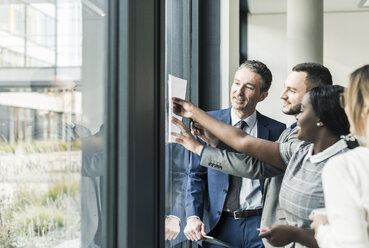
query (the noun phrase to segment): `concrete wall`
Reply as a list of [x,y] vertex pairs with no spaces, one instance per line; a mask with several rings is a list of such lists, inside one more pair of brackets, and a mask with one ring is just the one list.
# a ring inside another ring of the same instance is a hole
[[228,108],[230,105],[230,96],[229,92],[234,79],[234,75],[239,65],[239,56],[240,54],[238,49],[234,49],[240,46],[239,41],[239,27],[240,29],[239,20],[239,8],[240,4],[239,0],[230,0],[228,1],[220,1],[221,30],[220,34],[221,38],[220,54],[221,58],[220,69],[221,79],[220,86],[221,84],[220,97],[220,104],[221,108]]
[[[283,122],[289,123],[294,120],[284,115],[281,111],[282,102],[279,97],[284,87],[284,81],[292,68],[287,68],[287,43],[286,14],[258,14],[248,16],[249,29],[248,32],[248,49],[249,59],[256,59],[264,62],[271,70],[273,74],[273,80],[271,89],[268,98],[258,105],[258,109],[260,112]],[[346,86],[349,74],[355,69],[360,66],[369,63],[369,32],[367,32],[369,21],[369,12],[332,12],[324,14],[324,65],[330,69],[335,83]]]

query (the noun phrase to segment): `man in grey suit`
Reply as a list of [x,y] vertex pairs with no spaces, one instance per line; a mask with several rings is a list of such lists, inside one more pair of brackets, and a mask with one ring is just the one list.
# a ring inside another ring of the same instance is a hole
[[[195,134],[206,141],[216,147],[216,148],[210,146],[204,147],[200,163],[202,166],[212,168],[228,174],[240,176],[253,179],[259,179],[266,178],[264,185],[263,203],[264,203],[260,227],[265,227],[272,225],[285,224],[283,211],[279,208],[278,198],[281,185],[283,179],[284,171],[242,153],[230,152],[224,149],[225,145],[213,137],[204,130],[199,129],[195,130]],[[327,68],[317,63],[303,63],[295,66],[287,78],[285,84],[285,88],[281,96],[283,103],[282,112],[288,115],[296,115],[299,113],[301,100],[305,93],[315,87],[332,84],[332,76]],[[281,134],[277,142],[281,143],[297,139],[297,135],[296,122]],[[273,247],[267,242],[263,240],[265,247]],[[214,168],[214,164],[219,165]]]

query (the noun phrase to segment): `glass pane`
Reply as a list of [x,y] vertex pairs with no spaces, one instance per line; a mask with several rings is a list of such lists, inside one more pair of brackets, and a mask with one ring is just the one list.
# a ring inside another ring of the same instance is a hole
[[106,28],[106,12],[107,0],[28,0],[24,1],[0,1],[0,247],[55,247],[60,248],[89,247],[100,247],[102,242],[102,213],[103,205],[101,199],[104,174],[104,97],[106,66],[105,54],[107,41]]
[[[189,152],[180,145],[175,143],[167,143],[165,148],[166,162],[166,210],[165,229],[166,247],[191,247],[191,242],[187,240],[183,232],[186,222],[186,214],[185,210],[186,200],[187,180],[189,160]],[[170,75],[187,81],[186,93],[183,98],[189,99],[191,86],[191,1],[186,1],[166,0],[166,76],[168,81]],[[168,142],[169,133],[171,131],[170,124],[170,110],[169,92],[171,92],[167,85],[166,89],[167,115],[167,125],[166,129]]]

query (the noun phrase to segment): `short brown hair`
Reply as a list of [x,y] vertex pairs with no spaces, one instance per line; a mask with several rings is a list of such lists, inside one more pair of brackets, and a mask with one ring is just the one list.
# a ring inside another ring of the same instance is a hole
[[308,91],[315,87],[319,87],[323,86],[332,85],[333,81],[332,80],[332,76],[328,68],[318,63],[310,62],[306,63],[302,63],[298,64],[292,68],[292,71],[299,72],[305,72],[307,75],[305,83]]
[[259,74],[262,79],[262,83],[260,88],[260,92],[264,92],[268,91],[271,85],[272,79],[272,74],[268,67],[263,63],[259,61],[255,60],[247,60],[241,64],[237,70],[238,71],[244,68],[246,68],[258,74]]

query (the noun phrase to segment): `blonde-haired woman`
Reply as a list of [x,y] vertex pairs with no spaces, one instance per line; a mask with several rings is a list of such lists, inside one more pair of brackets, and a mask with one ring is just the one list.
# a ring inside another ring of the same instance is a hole
[[[326,207],[327,213],[327,217],[319,215],[310,215],[310,219],[313,220],[311,226],[315,231],[317,241],[320,248],[333,247],[342,247],[369,248],[369,142],[367,142],[366,147],[362,146],[335,157],[328,161],[323,171],[322,176]],[[351,125],[351,132],[359,137],[363,137],[369,141],[369,65],[366,65],[354,71],[351,75],[349,87],[341,97],[341,104],[344,108]]]

